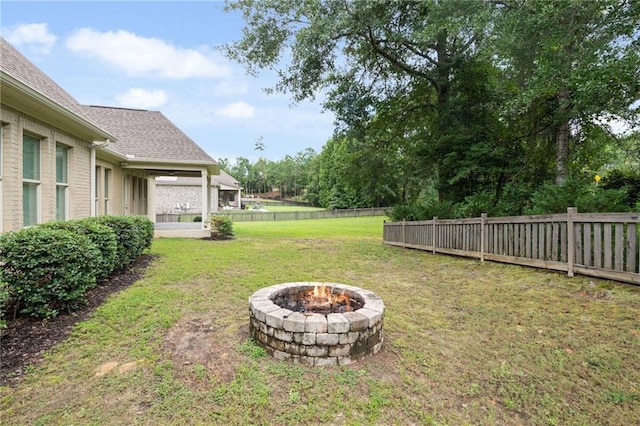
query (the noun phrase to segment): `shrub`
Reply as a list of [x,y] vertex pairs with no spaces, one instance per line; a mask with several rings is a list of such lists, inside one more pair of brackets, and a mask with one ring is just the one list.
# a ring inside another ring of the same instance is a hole
[[113,230],[118,245],[114,265],[114,270],[118,270],[130,264],[141,254],[144,249],[145,242],[142,241],[143,233],[140,229],[134,216],[115,216],[106,215],[88,219],[109,227]]
[[96,273],[98,279],[106,278],[114,271],[117,251],[118,247],[114,231],[109,227],[89,219],[79,219],[62,222],[50,222],[40,225],[42,228],[57,229],[63,229],[87,236],[96,246],[101,254],[101,258]]
[[442,219],[452,218],[454,215],[453,204],[446,202],[442,202],[435,200],[431,200],[429,201],[415,202],[396,206],[391,209],[389,216],[392,221],[400,221],[405,220],[409,221],[428,220],[432,219],[435,217]]
[[0,236],[0,260],[3,264],[0,274],[0,281],[6,282],[9,290],[8,297],[12,297],[21,313],[44,318],[52,317],[63,311],[70,311],[78,307],[83,300],[87,290],[96,284],[96,274],[101,258],[99,250],[86,235],[79,234],[63,229],[51,229],[44,227],[32,227],[15,232],[10,232]]
[[10,297],[9,288],[6,282],[0,280],[0,329],[1,329],[6,327],[6,321],[5,321],[7,309],[10,303],[9,301]]
[[154,223],[146,216],[140,215],[132,216],[135,227],[135,231],[137,236],[136,247],[136,251],[135,258],[139,257],[146,249],[150,249],[153,241],[155,229]]
[[233,222],[229,216],[218,215],[214,215],[212,218],[212,226],[214,230],[217,230],[219,237],[224,238],[232,238],[234,234],[233,229]]
[[202,222],[202,216],[195,216],[193,220],[193,222]]
[[621,189],[625,190],[625,196],[624,201],[627,206],[634,208],[640,201],[640,169],[634,169],[629,168],[625,169],[615,169],[607,172],[602,182],[602,189]]
[[596,188],[593,184],[573,179],[575,180],[568,180],[566,184],[560,187],[552,184],[548,184],[544,185],[532,195],[532,207],[525,213],[532,214],[544,214],[565,213],[568,207],[575,207],[581,212],[623,212],[629,210],[629,206],[625,205],[624,201],[626,194],[624,188],[620,189],[610,189]]

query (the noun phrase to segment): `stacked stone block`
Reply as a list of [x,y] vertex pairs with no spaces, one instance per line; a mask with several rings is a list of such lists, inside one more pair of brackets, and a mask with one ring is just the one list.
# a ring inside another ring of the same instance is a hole
[[[267,350],[274,358],[314,366],[347,365],[367,355],[374,354],[380,350],[383,340],[384,302],[372,292],[356,287],[342,284],[302,282],[279,284],[259,290],[249,297],[250,331],[252,338]],[[363,301],[362,307],[352,312],[323,314],[295,312],[277,305],[272,301],[282,291],[294,292],[303,291],[316,285],[322,285],[347,293],[352,297]]]

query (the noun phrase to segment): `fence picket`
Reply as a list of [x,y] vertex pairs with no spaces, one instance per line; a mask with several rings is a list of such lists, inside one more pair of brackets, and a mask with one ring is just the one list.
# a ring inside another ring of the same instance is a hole
[[624,261],[623,257],[624,247],[624,242],[623,223],[616,223],[615,226],[615,270],[619,271],[623,270]]
[[586,266],[591,266],[592,264],[591,257],[592,253],[591,244],[591,240],[592,236],[591,231],[591,223],[583,223],[583,235],[584,239],[583,244],[583,264]]
[[637,239],[637,232],[635,224],[631,223],[627,225],[627,245],[626,247],[627,257],[626,272],[636,272],[636,261]]
[[594,252],[594,261],[593,265],[597,268],[602,268],[602,225],[599,223],[594,223],[593,230]]
[[550,215],[491,218],[484,215],[479,219],[439,220],[435,218],[429,221],[404,223],[405,232],[402,232],[402,223],[385,223],[383,232],[384,244],[400,245],[404,237],[404,245],[408,247],[477,258],[564,271],[571,276],[576,273],[640,284],[640,237],[638,227],[640,216],[635,213],[579,214],[571,207],[566,215]]
[[557,222],[553,222],[552,227],[552,235],[551,256],[551,260],[555,261],[559,261],[558,252],[559,244],[559,225]]
[[582,240],[583,242],[582,233],[582,226],[578,223],[574,223],[574,241],[575,245],[574,254],[574,260],[575,264],[581,265],[583,264],[582,253],[583,255],[582,246]]
[[604,234],[604,269],[612,269],[613,261],[612,244],[611,237],[612,237],[611,233],[612,229],[610,223],[605,223],[603,228]]

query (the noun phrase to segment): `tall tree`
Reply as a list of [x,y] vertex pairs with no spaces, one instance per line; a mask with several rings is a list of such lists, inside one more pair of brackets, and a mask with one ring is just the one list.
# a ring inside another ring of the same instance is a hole
[[[493,8],[484,2],[463,2],[451,0],[400,1],[384,0],[345,1],[341,0],[294,2],[286,0],[240,0],[227,5],[228,9],[240,11],[247,23],[241,40],[226,47],[227,54],[245,65],[249,71],[255,72],[260,68],[272,68],[278,71],[280,79],[275,89],[292,93],[295,100],[312,98],[321,90],[327,90],[326,107],[334,111],[344,129],[353,130],[367,125],[381,110],[393,105],[394,110],[390,117],[416,115],[420,124],[421,145],[445,145],[450,131],[447,109],[455,74],[467,63],[467,59],[478,55]],[[422,171],[433,167],[432,176],[443,165],[430,149],[416,150],[414,160]],[[283,56],[291,60],[282,62]]]
[[579,133],[615,118],[638,122],[637,114],[629,106],[640,97],[640,3],[635,0],[506,0],[501,2],[501,12],[496,22],[498,55],[507,77],[516,80],[519,88],[510,106],[512,110],[511,118],[524,113],[531,118],[528,130],[533,139],[549,134],[556,151],[555,182],[560,186],[567,180],[571,158],[571,146],[582,142]]

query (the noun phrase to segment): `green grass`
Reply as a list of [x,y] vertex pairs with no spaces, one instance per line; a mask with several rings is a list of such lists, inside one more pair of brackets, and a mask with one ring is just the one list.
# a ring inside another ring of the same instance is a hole
[[[156,239],[151,252],[160,256],[140,281],[109,299],[89,320],[77,324],[71,337],[49,353],[17,387],[0,389],[0,424],[222,424],[385,424],[509,424],[562,425],[635,424],[640,416],[640,402],[638,356],[640,352],[640,287],[579,277],[569,278],[557,273],[389,247],[381,244],[382,218],[354,218],[314,221],[234,223],[237,239],[228,241]],[[292,281],[325,281],[349,283],[375,291],[386,303],[384,348],[376,355],[348,367],[314,368],[274,361],[248,338],[247,297],[263,286]],[[96,375],[97,368],[113,361],[118,365],[104,375]],[[134,368],[120,372],[122,366],[135,361]]]

